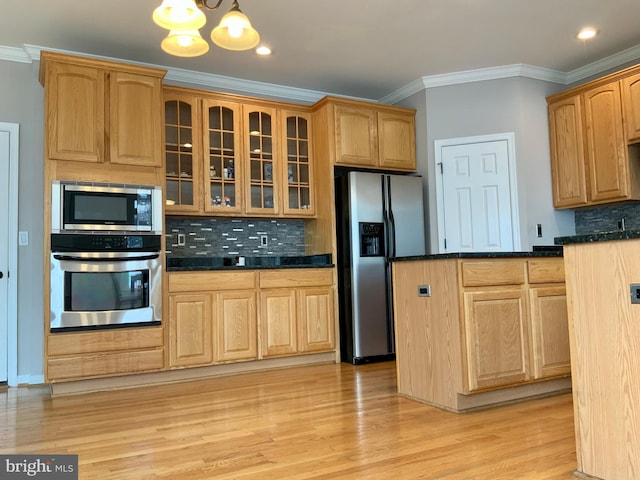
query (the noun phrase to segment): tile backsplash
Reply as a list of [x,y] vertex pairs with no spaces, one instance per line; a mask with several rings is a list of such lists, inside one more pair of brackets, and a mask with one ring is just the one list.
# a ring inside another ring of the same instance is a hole
[[[261,256],[305,256],[305,242],[304,220],[244,219],[169,217],[165,221],[166,251],[168,257],[184,257],[207,256],[213,257],[236,256],[256,257]],[[178,245],[179,236],[184,235],[184,245]]]
[[633,230],[640,229],[640,203],[623,203],[581,208],[575,210],[575,225],[576,235],[604,232],[615,231],[619,229],[619,222],[624,219],[625,230]]

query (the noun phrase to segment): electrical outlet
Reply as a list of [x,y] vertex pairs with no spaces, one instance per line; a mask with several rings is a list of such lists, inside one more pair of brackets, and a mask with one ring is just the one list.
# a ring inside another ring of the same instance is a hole
[[419,285],[418,288],[418,296],[425,297],[430,297],[431,295],[431,289],[430,285]]
[[537,237],[540,238],[542,237],[542,224],[538,223],[537,226]]
[[181,233],[178,233],[177,236],[177,245],[180,246],[185,246],[186,241],[185,240],[185,234]]
[[634,304],[640,304],[640,284],[631,284],[630,287],[630,291],[631,303]]
[[260,246],[264,247],[268,246],[268,236],[266,235],[261,235],[260,238]]

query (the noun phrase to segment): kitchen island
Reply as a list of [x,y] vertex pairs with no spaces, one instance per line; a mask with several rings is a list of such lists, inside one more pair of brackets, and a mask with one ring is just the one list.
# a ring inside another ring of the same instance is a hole
[[639,287],[640,283],[640,230],[630,230],[556,238],[555,243],[564,245],[564,254],[573,376],[573,396],[574,402],[577,464],[577,476],[607,480],[637,480],[640,476],[640,303]]
[[570,360],[562,251],[544,250],[531,252],[447,254],[393,259],[393,290],[398,394],[454,412],[466,411],[537,396],[570,391]]

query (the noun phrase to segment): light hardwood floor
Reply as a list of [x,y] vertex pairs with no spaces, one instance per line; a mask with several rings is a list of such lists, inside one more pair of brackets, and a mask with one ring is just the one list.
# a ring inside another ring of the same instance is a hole
[[575,479],[572,474],[576,464],[572,401],[570,393],[466,414],[449,413],[396,395],[394,362],[353,367],[349,364],[308,366],[167,385],[51,398],[46,387],[10,389],[0,393],[0,453],[79,454],[79,478],[83,480],[200,479],[470,479],[479,480],[520,479]]

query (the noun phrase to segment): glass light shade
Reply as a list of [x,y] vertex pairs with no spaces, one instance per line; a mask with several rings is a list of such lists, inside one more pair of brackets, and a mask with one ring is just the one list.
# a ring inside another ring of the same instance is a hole
[[233,7],[227,14],[223,16],[218,26],[214,28],[211,34],[211,38],[214,43],[220,47],[230,50],[245,50],[253,48],[259,43],[260,39],[258,32],[252,27],[250,21],[240,10],[235,3]]
[[171,55],[183,57],[193,57],[205,54],[209,49],[209,45],[200,35],[199,30],[172,30],[166,38],[162,41],[161,46],[162,50]]
[[194,0],[163,0],[162,4],[153,11],[153,19],[155,23],[164,28],[171,30],[189,30],[198,29],[204,26],[206,22],[206,16],[196,5]]

